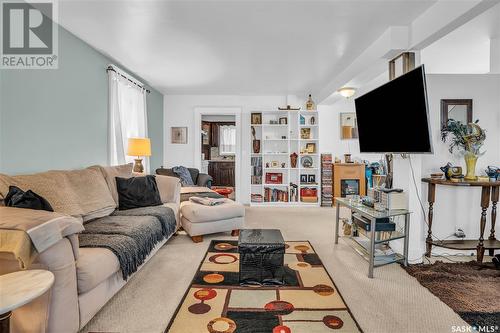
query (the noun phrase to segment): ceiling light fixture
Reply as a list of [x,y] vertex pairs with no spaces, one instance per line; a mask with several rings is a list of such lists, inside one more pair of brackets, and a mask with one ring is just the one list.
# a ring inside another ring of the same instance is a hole
[[348,98],[352,97],[356,92],[356,89],[352,87],[342,87],[344,88],[340,88],[338,91],[343,97]]

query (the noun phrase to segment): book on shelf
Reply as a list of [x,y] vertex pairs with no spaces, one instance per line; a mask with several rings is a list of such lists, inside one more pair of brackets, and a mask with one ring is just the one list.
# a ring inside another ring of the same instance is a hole
[[262,184],[262,176],[263,172],[262,163],[262,157],[251,157],[251,184]]
[[289,202],[288,197],[289,197],[288,190],[284,190],[273,188],[266,187],[265,189],[264,187],[264,201],[267,202]]

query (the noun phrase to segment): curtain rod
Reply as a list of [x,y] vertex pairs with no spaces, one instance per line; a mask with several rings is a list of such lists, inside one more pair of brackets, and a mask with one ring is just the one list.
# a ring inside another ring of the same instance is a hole
[[122,74],[116,71],[112,66],[108,66],[106,69],[106,71],[112,71],[126,79],[135,85],[144,90],[148,93],[152,92],[143,86],[135,82],[129,78]]

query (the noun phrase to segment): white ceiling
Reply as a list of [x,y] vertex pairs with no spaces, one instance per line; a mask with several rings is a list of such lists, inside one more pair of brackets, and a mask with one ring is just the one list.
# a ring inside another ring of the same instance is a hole
[[500,3],[473,19],[427,47],[421,51],[421,60],[425,64],[427,73],[440,74],[484,74],[490,72],[490,39],[495,38],[500,38]]
[[292,1],[66,1],[59,2],[59,20],[61,25],[88,43],[116,60],[145,79],[147,83],[164,93],[175,94],[259,94],[265,95],[313,92],[317,91],[356,57],[391,25],[406,25],[436,1],[432,0],[408,1],[404,0]]

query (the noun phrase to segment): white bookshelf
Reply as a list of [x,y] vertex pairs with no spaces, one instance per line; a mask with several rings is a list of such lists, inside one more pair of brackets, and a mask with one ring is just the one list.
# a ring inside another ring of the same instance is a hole
[[[260,184],[255,184],[255,177],[250,177],[252,198],[251,205],[256,206],[264,205],[269,206],[288,206],[292,205],[305,206],[319,206],[321,197],[321,161],[319,151],[319,119],[317,111],[298,110],[282,111],[271,111],[263,110],[251,112],[261,114],[262,123],[249,125],[254,127],[256,134],[256,139],[260,140],[260,153],[253,153],[253,137],[250,141],[251,163],[252,176],[256,167],[252,163],[258,163],[256,158],[260,158],[262,175]],[[288,194],[288,201],[266,201],[265,188],[277,189]],[[303,202],[300,193],[302,188],[311,188],[317,190],[317,202]],[[282,180],[281,184],[266,184],[266,173],[282,173]],[[316,183],[301,183],[301,175],[314,176]],[[291,187],[290,183],[297,185],[297,201],[291,201]],[[290,155],[295,152],[298,156],[296,168],[291,167]],[[308,143],[316,144],[315,152],[311,153],[303,151]],[[312,167],[308,168],[303,167],[302,158],[312,159],[313,163]],[[287,118],[287,124],[270,124],[271,120],[279,122],[279,118]],[[253,195],[261,195],[262,202],[253,201]],[[309,131],[309,139],[301,136],[302,130]],[[305,124],[301,124],[301,117],[304,117]],[[314,118],[313,123],[310,118]]]

